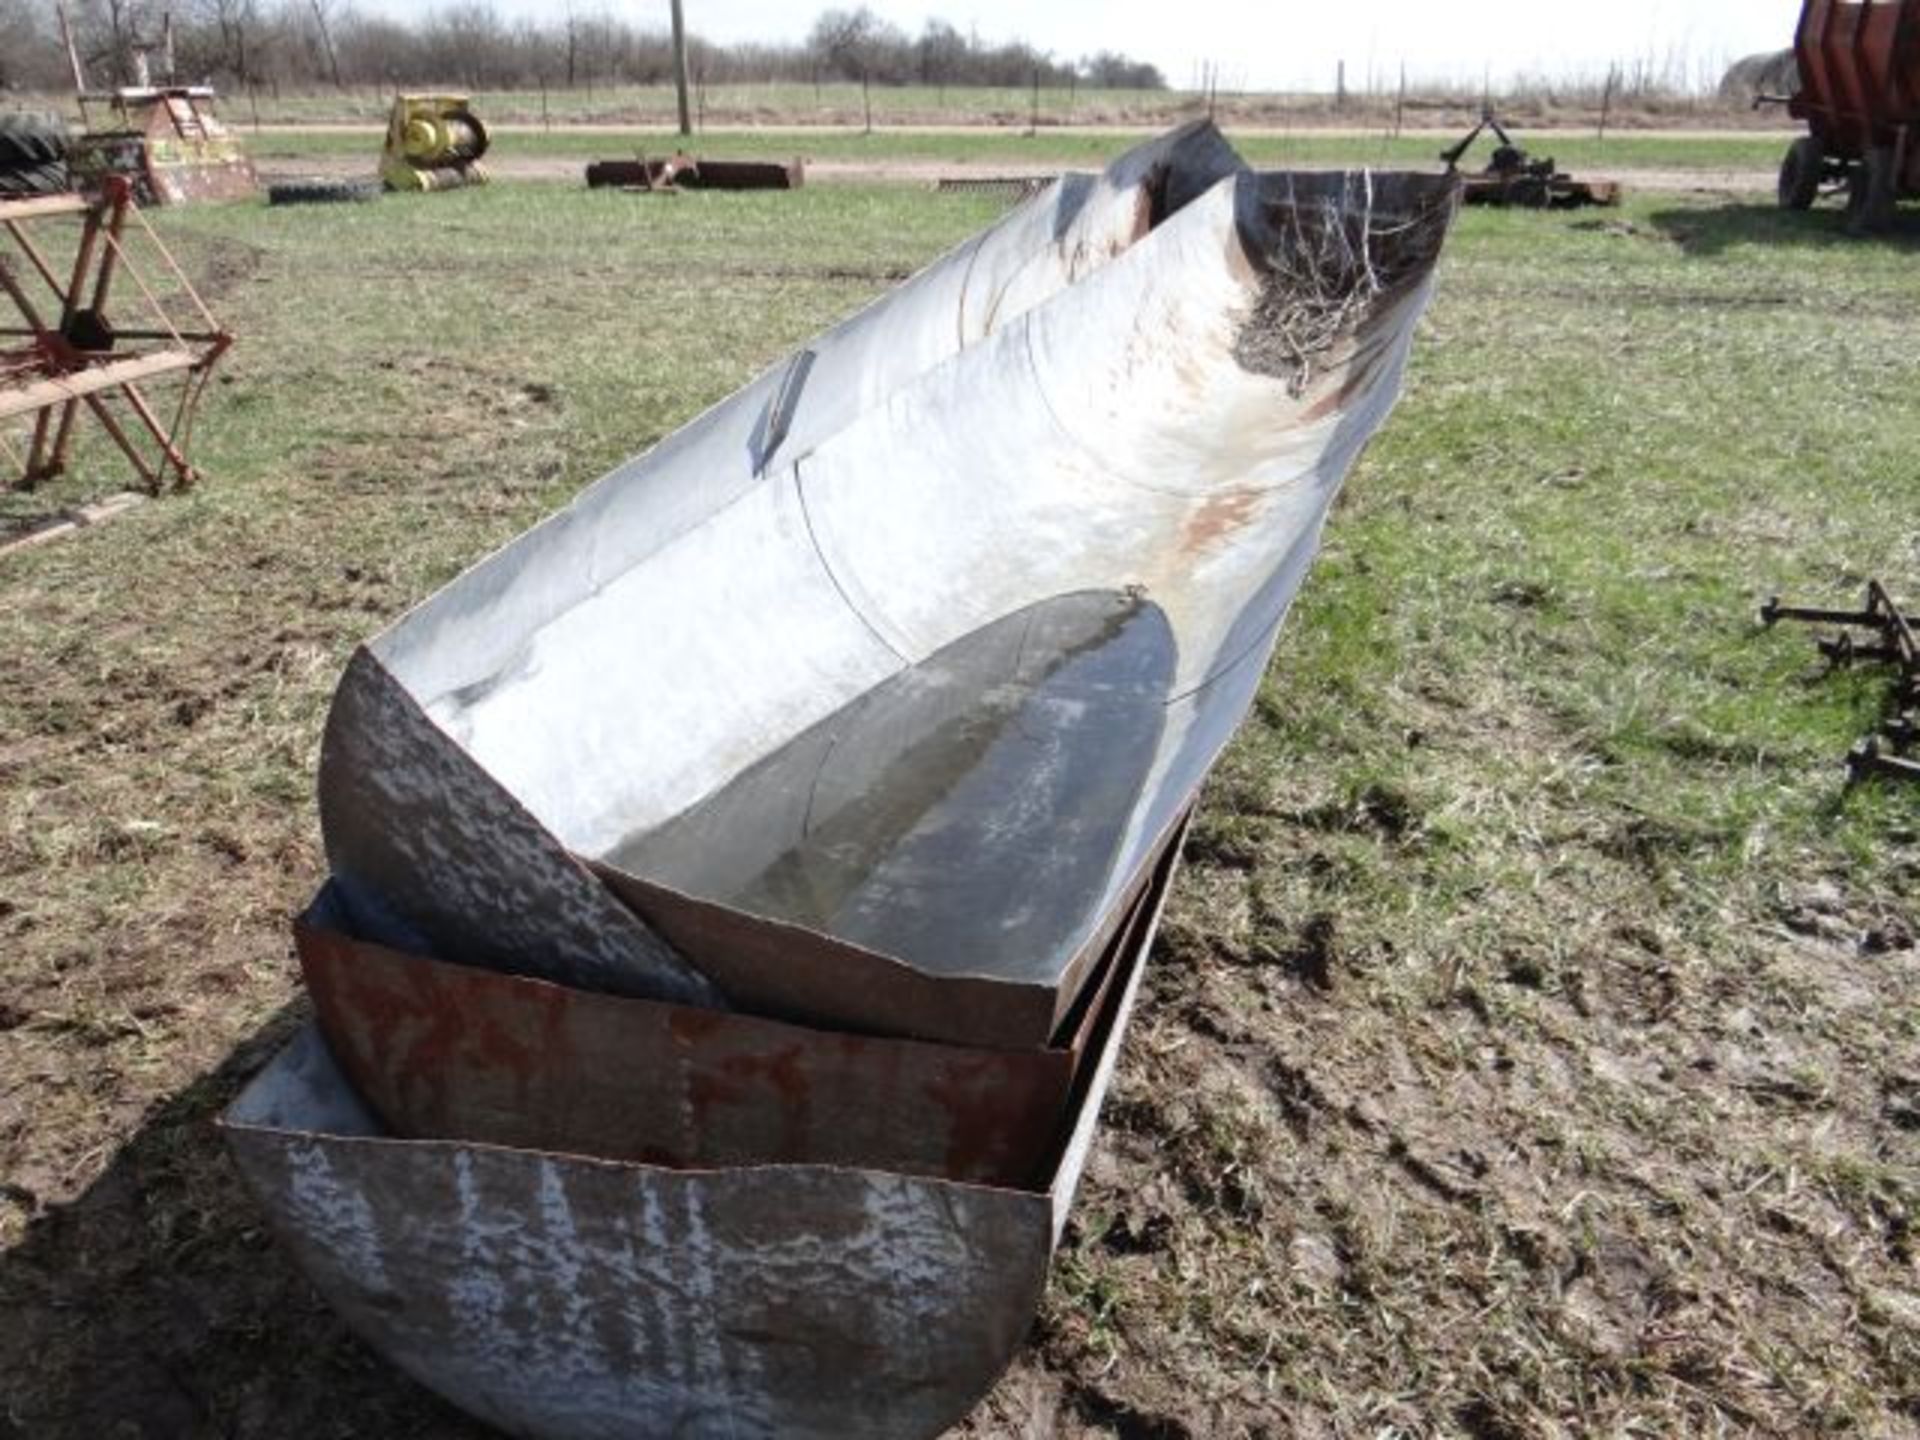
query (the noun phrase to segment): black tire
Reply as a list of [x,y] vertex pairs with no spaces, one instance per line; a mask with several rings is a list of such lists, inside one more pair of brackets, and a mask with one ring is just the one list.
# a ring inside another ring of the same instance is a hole
[[1809,210],[1817,198],[1825,170],[1825,153],[1823,143],[1815,136],[1804,136],[1794,142],[1782,163],[1778,183],[1778,201],[1781,208],[1796,211]]
[[0,171],[64,162],[68,153],[68,133],[64,122],[55,117],[26,113],[0,113]]
[[71,182],[67,165],[68,137],[64,122],[55,117],[19,112],[0,114],[0,196],[18,197],[62,192],[70,188]]
[[61,193],[73,188],[67,163],[63,159],[32,165],[26,165],[10,168],[0,166],[0,197],[19,197]]
[[377,200],[384,191],[379,180],[354,180],[306,180],[275,183],[268,186],[268,204],[273,206],[299,204],[336,203],[362,203]]
[[1864,159],[1850,169],[1848,179],[1848,229],[1856,236],[1868,235],[1890,228],[1894,220],[1896,199],[1893,150],[1885,147],[1869,149]]

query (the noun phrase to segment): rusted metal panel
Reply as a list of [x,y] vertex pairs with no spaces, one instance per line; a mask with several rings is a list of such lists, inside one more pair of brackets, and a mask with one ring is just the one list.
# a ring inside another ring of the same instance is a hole
[[1805,119],[1831,158],[1859,159],[1876,147],[1912,146],[1903,133],[1920,121],[1920,0],[1806,0],[1794,42],[1800,86],[1789,107],[1794,117]]
[[141,204],[170,204],[247,199],[257,191],[257,176],[242,141],[215,115],[213,91],[205,87],[131,87],[81,96],[82,110],[93,121],[92,105],[105,107],[110,117],[73,140],[69,164],[85,189],[98,189],[111,176],[122,176],[134,184]]
[[[550,842],[544,875],[587,862],[653,923],[640,927],[742,1008],[948,1040],[1043,1044],[1247,705],[1342,477],[1389,411],[1458,194],[1453,178],[1409,175],[1253,175],[1202,125],[1127,155],[1103,176],[1071,176],[469,572],[367,647],[349,674],[401,695],[419,720],[405,740],[371,746],[337,705],[322,758],[321,812],[335,869],[389,902],[436,950],[566,982],[580,978],[536,933],[503,941],[485,894],[511,885],[522,917],[546,906],[526,867],[489,853],[492,814],[524,816],[521,838]],[[421,853],[416,806],[390,803],[398,791],[421,795],[468,847],[460,868]],[[388,771],[460,768],[470,813]],[[644,994],[659,957],[635,939],[631,989]]]
[[1003,1186],[1033,1185],[1058,1139],[1079,1066],[1105,1000],[1098,994],[1056,1047],[1027,1050],[958,1047],[827,1031],[705,1009],[614,997],[411,955],[359,939],[339,893],[329,886],[295,926],[297,952],[322,1031],[353,1086],[395,1134],[543,1149],[682,1167],[785,1163],[849,1165]]
[[989,1388],[1024,1337],[1086,1159],[1175,861],[1169,854],[1127,936],[1113,999],[1089,1033],[1094,1052],[1044,1184],[1028,1191],[817,1165],[682,1171],[530,1150],[386,1137],[315,1030],[305,1030],[250,1084],[222,1121],[234,1156],[282,1238],[341,1316],[377,1351],[464,1410],[513,1434],[548,1440],[633,1440],[637,1437],[934,1437],[963,1416]]

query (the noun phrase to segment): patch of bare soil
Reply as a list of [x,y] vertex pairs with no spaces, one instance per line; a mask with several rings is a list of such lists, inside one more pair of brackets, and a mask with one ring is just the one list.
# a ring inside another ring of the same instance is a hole
[[1276,1436],[1920,1433],[1920,1058],[1882,1023],[1913,1004],[1920,968],[1909,907],[1825,879],[1759,898],[1735,957],[1713,951],[1662,918],[1658,905],[1609,903],[1651,880],[1689,840],[1624,823],[1568,845],[1536,902],[1555,920],[1544,929],[1510,923],[1495,954],[1412,976],[1393,939],[1355,939],[1338,880],[1368,848],[1385,864],[1411,863],[1423,844],[1418,806],[1384,791],[1353,807],[1275,806],[1250,827],[1217,811],[1196,830],[1184,876],[1031,1351],[963,1432],[970,1435]]

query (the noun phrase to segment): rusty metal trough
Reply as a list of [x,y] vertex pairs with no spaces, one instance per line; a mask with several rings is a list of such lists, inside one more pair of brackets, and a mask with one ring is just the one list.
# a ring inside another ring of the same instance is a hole
[[322,748],[319,800],[332,880],[296,931],[319,1021],[266,1068],[225,1118],[232,1150],[281,1234],[331,1302],[374,1347],[474,1416],[531,1437],[937,1435],[984,1393],[1023,1337],[1081,1172],[1199,785],[1247,710],[1341,480],[1390,409],[1460,191],[1457,176],[1255,174],[1203,123],[1129,152],[1100,176],[1070,175],[584,493],[357,650],[336,693]]
[[356,653],[336,696],[321,757],[321,815],[334,875],[355,904],[444,956],[561,984],[959,1044],[1040,1047],[1053,1036],[1179,815],[1246,710],[1342,476],[1388,412],[1458,190],[1447,176],[1251,173],[1208,125],[1197,125],[1129,154],[1102,176],[1070,176],[581,495],[573,504],[477,566]]
[[235,1157],[283,1240],[332,1305],[364,1340],[414,1378],[489,1424],[536,1440],[634,1440],[638,1437],[726,1437],[730,1440],[936,1436],[962,1417],[991,1386],[1024,1338],[1085,1164],[1174,866],[1169,854],[1117,959],[1118,984],[1090,1039],[1093,1054],[1041,1176],[1031,1187],[999,1188],[861,1167],[812,1164],[680,1169],[446,1139],[400,1140],[386,1133],[313,1027],[302,1031],[238,1098],[222,1121]]

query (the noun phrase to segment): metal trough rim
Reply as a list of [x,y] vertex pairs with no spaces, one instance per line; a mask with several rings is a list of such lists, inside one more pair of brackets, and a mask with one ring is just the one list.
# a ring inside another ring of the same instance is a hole
[[[1076,1092],[1152,905],[1148,893],[1135,901],[1058,1036],[1039,1049],[970,1046],[887,1035],[860,1035],[784,1020],[590,992],[396,949],[357,936],[331,883],[294,923],[296,949],[322,1033],[342,1070],[395,1138],[446,1139],[688,1169],[765,1164],[852,1164],[859,1144],[879,1147],[864,1159],[875,1168],[1017,1189],[1052,1165]],[[535,1144],[541,1126],[569,1143]]]

